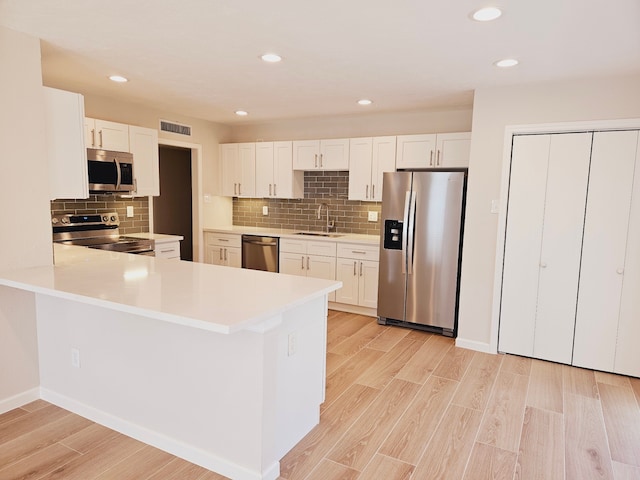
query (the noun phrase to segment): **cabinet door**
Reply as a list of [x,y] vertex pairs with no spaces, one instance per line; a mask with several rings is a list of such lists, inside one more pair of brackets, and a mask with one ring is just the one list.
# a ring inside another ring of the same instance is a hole
[[392,172],[396,170],[396,136],[385,136],[383,137],[374,137],[373,140],[371,181],[372,182],[370,199],[378,202],[382,201],[383,182],[383,174],[386,172]]
[[304,171],[293,171],[293,147],[291,141],[281,141],[279,142],[274,142],[274,176],[273,197],[282,198],[304,198]]
[[160,243],[156,242],[155,245],[154,255],[156,258],[175,259],[180,260],[180,244],[179,240],[174,242],[168,242]]
[[217,265],[225,265],[224,256],[224,248],[218,246],[206,245],[206,263]]
[[460,133],[437,134],[435,168],[467,168],[469,164],[470,149],[471,143],[471,132]]
[[89,194],[88,187],[87,160],[83,131],[84,119],[84,100],[82,95],[55,89],[44,87],[44,98],[46,137],[50,185],[50,198],[88,198]]
[[349,200],[372,200],[372,162],[373,140],[370,136],[363,138],[353,138],[350,140],[349,163],[349,179],[348,196]]
[[222,183],[221,188],[223,196],[238,196],[238,182],[240,166],[239,165],[239,155],[238,144],[221,144],[219,148],[221,165],[221,171]]
[[582,261],[574,343],[574,365],[597,370],[613,371],[614,367],[625,259],[637,143],[637,133],[632,131],[616,132],[598,132],[594,134],[586,214],[585,220]]
[[436,134],[425,134],[423,135],[407,135],[397,136],[397,144],[396,169],[422,168],[435,168],[435,158]]
[[[615,357],[614,372],[625,375],[640,377],[640,348],[638,348],[638,340],[640,336],[640,298],[638,294],[640,290],[640,137],[638,139],[636,151],[635,174],[629,223],[624,270],[624,278],[620,308],[620,316]],[[636,130],[636,135],[640,136]]]
[[238,149],[239,159],[240,163],[239,194],[239,196],[246,197],[255,197],[255,143],[240,143]]
[[320,144],[319,140],[307,140],[303,141],[292,141],[293,149],[293,168],[296,170],[313,170],[319,168],[319,164]]
[[280,252],[279,257],[279,273],[303,276],[307,276],[306,263],[306,256],[296,253]]
[[[308,269],[307,276],[331,280],[335,280],[336,276],[336,257],[327,257],[310,255],[307,256],[308,262]],[[335,292],[331,292],[328,296],[329,301],[335,301]]]
[[378,282],[379,263],[374,261],[358,261],[358,304],[364,307],[377,308]]
[[130,152],[128,125],[103,120],[95,119],[95,125],[97,144],[96,148],[124,152]]
[[342,258],[338,258],[336,262],[336,280],[344,282],[342,288],[336,291],[335,300],[336,302],[354,305],[358,305],[359,289],[358,281],[359,267],[360,262],[354,259]]
[[159,158],[158,135],[158,130],[134,126],[129,126],[129,138],[130,150],[133,155],[134,161],[134,170],[136,189],[135,196],[156,196],[160,195],[159,181]]
[[274,146],[273,142],[256,142],[255,157],[255,170],[256,174],[255,197],[260,198],[273,197],[274,181]]
[[326,139],[320,141],[320,168],[324,170],[349,170],[349,139]]
[[241,248],[235,247],[229,247],[225,248],[225,252],[226,260],[225,265],[236,268],[241,268],[242,264]]

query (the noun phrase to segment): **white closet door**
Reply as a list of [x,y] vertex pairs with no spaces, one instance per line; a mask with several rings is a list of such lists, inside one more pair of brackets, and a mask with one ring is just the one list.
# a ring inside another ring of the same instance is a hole
[[546,191],[544,218],[541,248],[537,306],[533,357],[568,364],[572,361],[573,343],[583,230],[591,149],[592,133],[551,134]]
[[546,182],[550,141],[550,135],[536,135],[513,137],[509,195],[506,232],[499,337],[499,351],[527,356],[533,356],[540,250],[541,245]]
[[615,357],[614,372],[630,376],[640,377],[640,349],[638,345],[638,339],[640,339],[640,144],[640,134],[636,130],[636,154],[634,182],[631,205],[624,271],[616,352]]
[[633,131],[596,132],[594,136],[583,244],[583,254],[580,278],[574,345],[574,365],[598,370],[613,371],[617,337],[626,248],[637,141],[637,132]]

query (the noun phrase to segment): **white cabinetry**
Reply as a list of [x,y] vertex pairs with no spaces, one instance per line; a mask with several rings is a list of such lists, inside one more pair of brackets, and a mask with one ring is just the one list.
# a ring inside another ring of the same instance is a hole
[[350,143],[349,166],[349,200],[382,201],[383,173],[396,171],[396,136],[391,136],[379,137],[351,138]]
[[[280,239],[279,267],[279,272],[281,273],[325,279],[330,280],[335,280],[336,276],[336,242],[290,239]],[[335,297],[335,291],[328,295],[329,301],[334,301]]]
[[85,118],[85,139],[86,147],[124,152],[129,152],[129,125],[91,118]]
[[180,245],[179,241],[173,241],[160,242],[156,240],[154,243],[154,256],[157,258],[161,258],[175,260],[181,260]]
[[349,169],[349,139],[325,139],[319,140],[293,141],[293,168],[296,170],[326,170],[333,171]]
[[135,196],[156,196],[160,195],[159,179],[159,161],[158,130],[134,126],[128,126],[129,138],[129,151],[133,154],[134,164],[134,172],[136,189],[134,193]]
[[237,144],[220,144],[220,153],[222,173],[222,196],[249,197],[255,196],[255,157],[256,151],[254,143],[241,143]]
[[515,136],[513,140],[503,273],[499,344],[500,351],[550,360],[589,368],[640,377],[640,351],[635,343],[640,333],[640,299],[637,293],[640,289],[640,162],[638,130]]
[[242,264],[241,245],[241,234],[236,234],[209,232],[204,233],[205,247],[205,262],[210,264],[234,267],[240,268]]
[[304,198],[304,171],[293,171],[293,149],[291,140],[280,142],[256,142],[255,160],[256,168],[256,191],[255,196],[259,198]]
[[88,185],[87,158],[84,140],[84,100],[82,95],[46,87],[44,87],[44,95],[46,137],[50,184],[50,198],[88,198],[89,194]]
[[471,141],[471,132],[462,132],[461,133],[404,135],[397,137],[397,146],[396,169],[424,168],[463,168],[468,167]]
[[336,291],[335,302],[371,308],[377,308],[379,251],[378,246],[365,246],[358,244],[339,243],[337,249],[337,257],[336,280],[343,281],[343,287]]

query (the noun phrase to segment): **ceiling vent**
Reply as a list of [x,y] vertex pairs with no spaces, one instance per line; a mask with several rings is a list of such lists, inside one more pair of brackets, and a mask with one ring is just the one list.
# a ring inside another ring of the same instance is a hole
[[160,120],[160,130],[163,131],[177,134],[187,136],[191,136],[191,126],[176,123],[163,120]]

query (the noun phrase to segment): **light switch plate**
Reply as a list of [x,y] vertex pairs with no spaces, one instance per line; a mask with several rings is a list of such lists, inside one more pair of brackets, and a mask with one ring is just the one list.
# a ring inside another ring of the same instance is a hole
[[368,214],[368,221],[372,221],[373,222],[378,221],[378,212],[376,211],[369,211]]
[[134,215],[134,207],[132,206],[127,206],[126,209],[126,213],[127,217],[133,217]]

